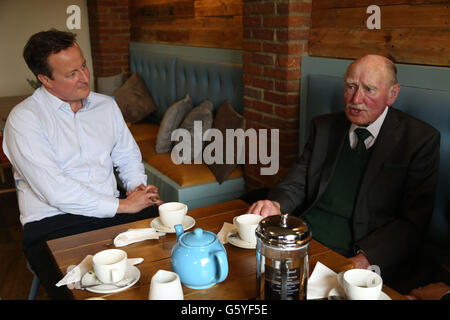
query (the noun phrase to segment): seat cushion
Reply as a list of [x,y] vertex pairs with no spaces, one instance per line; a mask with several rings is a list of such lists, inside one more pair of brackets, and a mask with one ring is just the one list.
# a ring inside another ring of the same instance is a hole
[[[156,154],[149,156],[143,156],[144,161],[177,183],[182,187],[185,187],[203,184],[217,182],[214,175],[206,164],[184,164],[176,165],[171,158],[171,153],[164,153],[160,154]],[[237,166],[228,177],[228,179],[237,178],[243,176],[243,172],[241,166]]]
[[137,143],[140,149],[142,157],[142,160],[148,163],[148,162],[150,158],[157,154],[155,150],[155,147],[156,139],[146,139],[148,140],[143,140],[137,141]]
[[157,136],[159,128],[159,126],[155,124],[145,123],[141,123],[137,124],[132,124],[129,128],[133,136],[136,141],[137,142],[145,140],[152,140],[156,141]]

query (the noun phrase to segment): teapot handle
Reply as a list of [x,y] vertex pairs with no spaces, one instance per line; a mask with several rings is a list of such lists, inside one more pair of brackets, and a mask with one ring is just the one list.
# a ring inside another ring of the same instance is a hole
[[228,265],[226,253],[223,251],[216,251],[212,253],[214,257],[216,257],[218,261],[218,266],[219,274],[216,283],[219,283],[225,280],[228,274]]

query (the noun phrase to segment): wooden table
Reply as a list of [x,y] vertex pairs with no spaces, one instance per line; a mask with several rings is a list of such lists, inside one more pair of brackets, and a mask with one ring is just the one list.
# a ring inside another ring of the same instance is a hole
[[[130,288],[121,292],[103,295],[81,290],[71,290],[74,299],[84,299],[92,297],[102,297],[109,300],[125,299],[138,300],[148,299],[149,287],[152,276],[160,269],[171,271],[170,260],[171,250],[176,241],[175,234],[167,234],[157,240],[148,240],[132,244],[121,248],[127,252],[129,258],[143,257],[144,261],[137,266],[141,272],[141,276],[138,282]],[[229,266],[229,272],[226,280],[208,289],[196,290],[182,286],[185,300],[201,300],[205,299],[214,300],[241,300],[254,299],[256,295],[256,263],[255,250],[242,249],[229,244],[225,244]],[[139,221],[57,239],[47,242],[50,250],[60,271],[65,274],[68,266],[78,264],[88,254],[93,255],[99,251],[114,247],[113,240],[118,234],[132,228],[149,228],[152,218]],[[247,203],[239,200],[236,200],[188,211],[188,215],[196,219],[195,226],[215,233],[219,232],[224,222],[232,223],[233,217],[245,213],[248,207]],[[353,262],[313,240],[310,244],[310,273],[318,260],[336,272],[339,272],[353,268]],[[404,296],[385,286],[382,290],[393,299],[405,299]]]

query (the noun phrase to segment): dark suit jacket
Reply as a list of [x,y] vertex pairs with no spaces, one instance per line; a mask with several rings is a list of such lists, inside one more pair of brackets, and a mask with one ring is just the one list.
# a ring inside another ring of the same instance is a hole
[[[355,249],[362,249],[372,265],[378,265],[382,272],[391,272],[409,257],[413,257],[418,246],[424,238],[433,208],[435,191],[438,177],[440,133],[429,125],[398,110],[390,108],[375,143],[358,191],[353,217],[353,237]],[[306,214],[324,192],[333,174],[337,158],[351,124],[343,112],[316,117],[311,121],[309,138],[302,155],[281,182],[269,192],[268,198],[280,202],[282,212],[289,212],[302,215]]]

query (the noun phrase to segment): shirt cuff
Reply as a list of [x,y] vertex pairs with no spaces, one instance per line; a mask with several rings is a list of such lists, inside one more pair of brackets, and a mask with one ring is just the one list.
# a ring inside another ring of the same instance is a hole
[[145,175],[142,179],[134,181],[131,181],[127,183],[126,184],[127,191],[131,190],[135,190],[135,188],[141,185],[147,186],[147,176]]
[[98,209],[98,213],[96,216],[100,218],[107,218],[114,217],[118,209],[119,203],[119,199],[114,197],[102,196],[99,200]]

